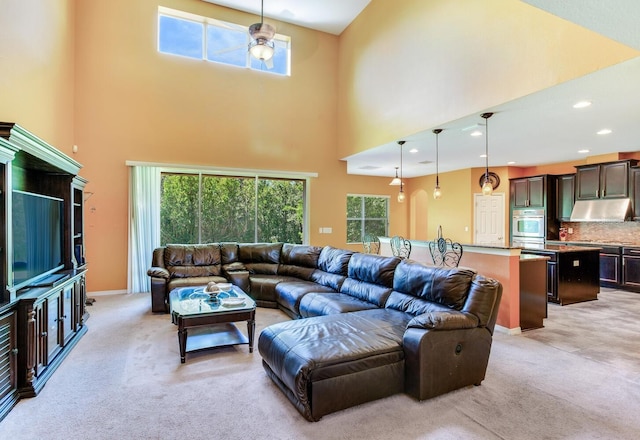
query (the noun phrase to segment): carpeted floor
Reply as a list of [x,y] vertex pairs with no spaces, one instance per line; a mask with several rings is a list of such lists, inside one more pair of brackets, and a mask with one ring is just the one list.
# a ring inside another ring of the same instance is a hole
[[[465,388],[421,403],[401,394],[329,415],[316,423],[306,422],[264,373],[258,351],[249,355],[247,345],[188,354],[186,364],[180,364],[176,331],[168,315],[151,315],[148,294],[97,296],[88,323],[89,330],[36,398],[22,400],[0,424],[0,439],[243,439],[564,439],[636,439],[640,430],[640,319],[640,294],[603,289],[598,301],[565,306],[549,305],[549,316],[543,328],[512,336],[496,332],[486,379],[481,386]],[[256,335],[268,324],[288,319],[278,310],[259,308]]]

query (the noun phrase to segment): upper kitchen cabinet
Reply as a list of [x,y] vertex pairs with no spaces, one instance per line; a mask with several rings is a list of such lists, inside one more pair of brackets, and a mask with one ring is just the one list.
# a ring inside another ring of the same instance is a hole
[[640,167],[631,167],[629,176],[631,197],[632,209],[633,214],[632,219],[636,221],[640,221]]
[[586,200],[601,199],[624,198],[629,197],[629,177],[630,167],[637,164],[638,160],[626,160],[614,162],[588,165],[576,167],[576,200]]
[[576,174],[568,174],[566,175],[560,175],[556,177],[557,195],[557,220],[562,221],[570,221],[571,215],[575,201],[575,188]]
[[546,176],[533,176],[535,177],[530,177],[515,179],[511,179],[511,199],[513,208],[525,208],[529,207],[534,208],[545,208],[546,197],[545,196]]

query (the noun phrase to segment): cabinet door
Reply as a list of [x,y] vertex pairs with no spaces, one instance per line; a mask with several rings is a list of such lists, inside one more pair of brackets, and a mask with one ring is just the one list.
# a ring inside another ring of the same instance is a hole
[[557,204],[557,219],[560,221],[569,221],[570,219],[575,201],[575,174],[558,176],[557,181],[557,189],[558,193]]
[[640,220],[640,168],[632,167],[630,173],[630,185],[632,208],[632,220]]
[[69,285],[62,291],[61,314],[59,318],[62,333],[61,338],[63,344],[66,344],[69,339],[74,335],[75,331],[75,324],[74,326],[75,314],[74,285]]
[[576,200],[587,200],[599,198],[600,192],[600,165],[594,165],[592,166],[586,166],[577,168],[576,175]]
[[620,256],[616,255],[600,254],[600,283],[608,283],[619,284],[620,280],[620,268],[619,266]]
[[600,196],[602,198],[625,198],[629,196],[628,184],[629,174],[629,166],[628,162],[622,162],[618,163],[601,164],[601,186],[602,190]]
[[548,261],[547,264],[547,290],[548,300],[552,302],[559,302],[557,290],[558,286],[557,268],[557,263]]
[[[626,287],[631,287],[640,288],[640,256],[632,256],[625,255],[623,258],[623,280],[622,284]],[[640,254],[640,251],[637,252]]]
[[0,315],[0,410],[3,398],[13,392],[17,386],[16,332],[16,315],[13,311]]
[[513,202],[513,207],[518,208],[523,208],[528,206],[529,197],[528,180],[526,179],[519,179],[511,181],[511,198]]
[[545,192],[544,177],[542,176],[527,178],[529,187],[529,200],[528,205],[529,207],[544,208],[545,206]]
[[61,297],[59,292],[48,297],[46,301],[47,305],[47,334],[46,338],[47,352],[47,364],[50,363],[62,348],[62,342],[60,321],[61,307],[60,301]]

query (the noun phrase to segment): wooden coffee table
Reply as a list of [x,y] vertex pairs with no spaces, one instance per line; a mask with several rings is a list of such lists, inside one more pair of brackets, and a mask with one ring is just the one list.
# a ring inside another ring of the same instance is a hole
[[[244,292],[237,286],[233,286],[230,291],[220,293],[217,300],[211,300],[208,294],[204,292],[204,286],[176,288],[170,292],[170,301],[172,322],[178,326],[178,335],[181,363],[185,362],[186,353],[215,347],[249,344],[249,353],[253,353],[253,347],[255,328],[255,317],[256,305],[253,299]],[[243,298],[243,303],[237,305],[225,305],[223,298]],[[247,337],[238,329],[234,323],[240,321],[247,321]]]

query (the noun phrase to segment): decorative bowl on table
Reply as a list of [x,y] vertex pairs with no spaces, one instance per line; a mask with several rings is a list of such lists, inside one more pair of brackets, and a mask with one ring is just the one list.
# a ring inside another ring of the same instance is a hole
[[242,297],[225,297],[220,299],[222,305],[225,306],[230,307],[243,305],[245,301],[246,300]]
[[221,288],[214,282],[211,282],[207,284],[208,285],[204,288],[204,292],[208,294],[210,299],[213,300],[217,299],[218,294],[221,292]]
[[232,284],[230,283],[217,283],[218,288],[222,291],[225,292],[227,292],[231,290],[232,288]]

